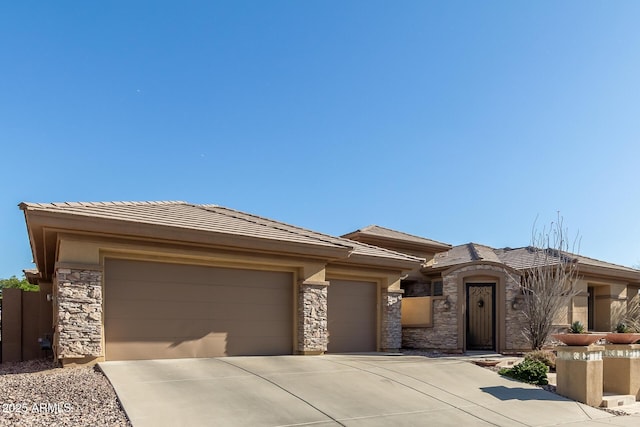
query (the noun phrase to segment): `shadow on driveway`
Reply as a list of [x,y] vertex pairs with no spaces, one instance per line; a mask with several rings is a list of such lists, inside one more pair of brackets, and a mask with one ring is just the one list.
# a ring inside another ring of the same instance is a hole
[[570,400],[553,393],[540,389],[534,389],[518,387],[492,386],[490,387],[480,387],[480,390],[493,396],[503,401],[511,400],[530,401],[530,400],[537,401],[568,401]]

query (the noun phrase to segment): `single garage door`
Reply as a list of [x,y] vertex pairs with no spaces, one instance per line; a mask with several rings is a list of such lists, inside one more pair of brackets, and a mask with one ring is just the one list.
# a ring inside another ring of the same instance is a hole
[[376,314],[377,298],[377,284],[370,282],[339,280],[331,280],[328,289],[328,325],[329,337],[328,352],[338,353],[347,352],[361,352],[376,351],[377,347],[376,342],[377,318]]
[[293,283],[292,273],[233,269],[127,260],[107,259],[105,265],[105,336],[107,360],[159,359],[168,358],[211,357],[234,355],[272,355],[292,353]]

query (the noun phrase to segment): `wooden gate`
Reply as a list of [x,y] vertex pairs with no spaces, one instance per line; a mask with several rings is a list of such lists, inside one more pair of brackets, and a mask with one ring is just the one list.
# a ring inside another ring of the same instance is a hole
[[466,288],[467,299],[466,320],[466,350],[495,350],[495,283],[469,283]]

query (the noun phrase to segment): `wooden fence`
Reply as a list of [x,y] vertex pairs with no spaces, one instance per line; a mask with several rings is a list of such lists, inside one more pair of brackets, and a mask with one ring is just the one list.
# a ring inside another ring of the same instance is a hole
[[47,299],[47,295],[51,295],[51,285],[41,284],[39,292],[27,292],[19,289],[5,288],[2,293],[1,342],[0,362],[4,363],[36,359],[51,356],[51,352],[46,350],[47,344],[51,342],[53,337],[52,303]]

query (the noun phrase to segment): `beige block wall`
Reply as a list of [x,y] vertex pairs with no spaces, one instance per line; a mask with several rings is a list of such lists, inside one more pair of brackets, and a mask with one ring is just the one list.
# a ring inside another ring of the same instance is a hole
[[635,396],[636,400],[640,400],[640,357],[637,356],[640,352],[640,345],[635,344],[631,345],[606,345],[603,361],[603,388],[605,392],[623,395],[631,395]]
[[[603,394],[603,360],[573,360],[570,358],[563,358],[560,354],[556,361],[557,383],[557,393],[568,398],[597,407],[601,405]],[[590,348],[584,347],[574,347],[568,348],[558,347],[558,353],[575,351],[585,353],[601,352],[605,348],[597,346],[591,346]]]
[[432,327],[432,313],[433,297],[427,296],[429,297],[420,297],[404,298],[402,302],[401,322],[403,327]]

